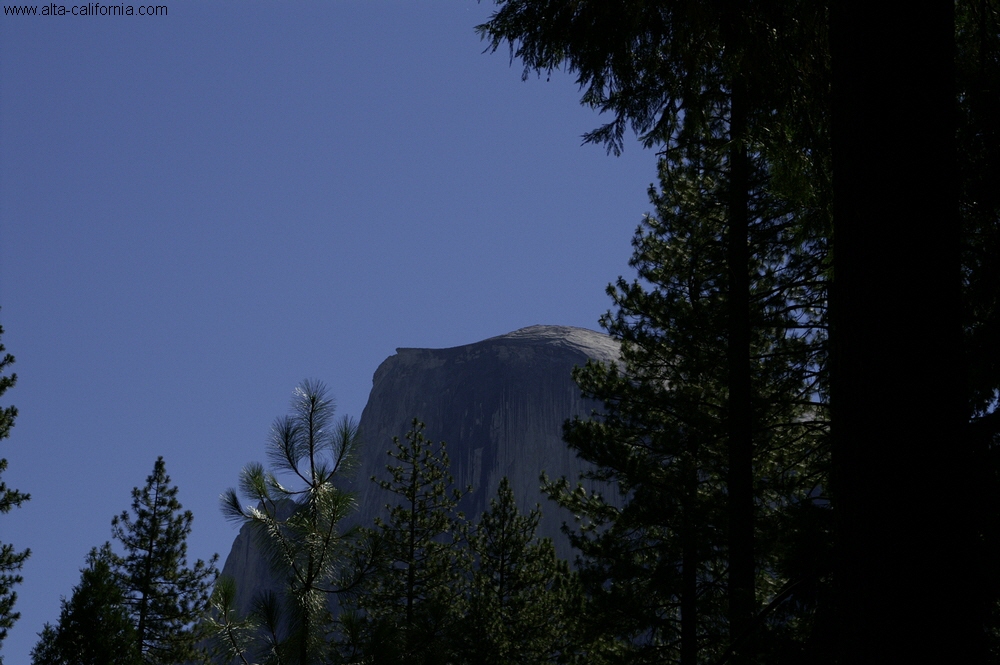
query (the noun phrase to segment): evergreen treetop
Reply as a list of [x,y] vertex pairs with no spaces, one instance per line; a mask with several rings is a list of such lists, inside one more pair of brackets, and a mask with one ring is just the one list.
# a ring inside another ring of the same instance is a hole
[[242,616],[235,606],[236,590],[232,580],[222,580],[213,599],[215,631],[230,655],[244,659],[257,655],[269,662],[313,663],[326,661],[330,656],[330,640],[337,631],[330,608],[333,597],[356,586],[350,546],[354,533],[341,531],[340,522],[355,509],[355,498],[339,484],[354,468],[360,443],[356,425],[349,417],[334,421],[335,405],[321,382],[306,380],[294,390],[290,414],[274,420],[266,453],[272,469],[251,462],[241,471],[239,488],[251,504],[243,505],[235,489],[228,489],[222,496],[222,510],[228,519],[251,527],[256,543],[269,559],[272,569],[285,583],[283,594],[263,593],[253,598],[248,615]]
[[115,569],[118,561],[107,542],[101,549],[93,548],[87,558],[87,567],[81,570],[81,581],[73,590],[70,599],[62,598],[59,622],[56,627],[46,624],[32,653],[32,665],[138,665],[142,664],[136,632],[128,611],[123,583]]
[[349,615],[357,651],[377,663],[427,664],[445,662],[456,657],[456,631],[465,612],[462,590],[469,566],[468,553],[464,546],[466,528],[463,515],[454,511],[463,492],[454,488],[445,443],[432,443],[423,435],[424,425],[415,419],[403,442],[394,436],[394,448],[387,453],[397,462],[388,466],[388,479],[374,481],[394,498],[395,503],[387,504],[387,519],[379,518],[367,534],[375,554],[374,568],[352,600],[352,611]]
[[191,530],[193,515],[190,511],[183,511],[177,496],[179,488],[170,485],[163,458],[159,456],[144,488],[133,488],[131,512],[124,511],[112,520],[113,537],[122,544],[124,551],[116,566],[125,592],[125,604],[134,623],[143,663],[154,665],[196,660],[203,657],[196,645],[201,637],[200,620],[208,606],[210,592],[217,573],[215,566],[217,554],[206,563],[199,559],[190,567],[187,561],[187,537]]
[[473,566],[469,580],[468,607],[462,632],[465,662],[500,665],[558,662],[579,650],[575,641],[583,636],[576,631],[582,599],[575,575],[570,572],[566,562],[558,559],[551,540],[537,540],[535,533],[541,514],[539,506],[526,515],[519,512],[509,480],[503,476],[496,497],[490,500],[490,509],[483,514],[469,535],[468,545],[473,557]]

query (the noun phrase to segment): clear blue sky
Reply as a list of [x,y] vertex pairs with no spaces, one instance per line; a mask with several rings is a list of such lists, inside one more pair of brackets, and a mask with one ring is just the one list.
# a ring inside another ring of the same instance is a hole
[[579,139],[603,119],[582,106],[571,75],[523,81],[505,51],[488,56],[473,29],[493,8],[470,0],[275,1],[164,0],[167,17],[1,17],[0,25],[0,320],[6,331],[2,341],[17,360],[18,385],[0,400],[21,410],[11,438],[0,446],[11,466],[2,479],[33,496],[29,504],[0,519],[0,541],[31,548],[17,607],[23,614],[1,651],[9,665],[25,663],[43,623],[58,618],[59,599],[77,583],[87,550],[109,539],[111,517],[129,506],[131,487],[142,484],[160,454],[196,522],[188,545],[191,557],[225,556],[237,531],[221,518],[217,499],[248,461],[261,460],[269,423],[287,410],[292,388],[307,376],[325,380],[344,413],[360,417],[377,365],[398,347],[444,347],[465,344],[540,322],[598,328],[597,319],[609,306],[605,285],[628,270],[631,233],[650,207],[645,190],[655,178],[655,155],[632,142],[619,159]]

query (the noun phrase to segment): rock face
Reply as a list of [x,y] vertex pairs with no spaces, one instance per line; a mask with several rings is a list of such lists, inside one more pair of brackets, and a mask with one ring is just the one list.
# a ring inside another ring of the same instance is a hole
[[[592,359],[613,363],[618,360],[618,344],[602,333],[566,326],[534,326],[472,344],[446,349],[399,349],[375,371],[372,391],[358,426],[363,443],[362,461],[354,483],[359,502],[358,523],[371,526],[374,517],[384,513],[388,495],[368,479],[372,476],[385,477],[393,436],[404,437],[415,417],[426,424],[425,437],[446,442],[457,487],[474,486],[458,507],[469,519],[477,519],[495,496],[501,477],[508,476],[522,512],[541,504],[543,514],[537,535],[552,538],[561,557],[572,558],[572,552],[559,527],[573,517],[542,495],[538,478],[543,471],[555,479],[563,475],[575,482],[586,466],[561,440],[563,422],[575,415],[586,415],[599,405],[583,400],[571,376],[572,368]],[[222,573],[236,577],[239,589],[274,587],[245,530],[240,532]],[[250,596],[241,591],[241,602]]]
[[541,494],[538,478],[543,471],[555,479],[564,475],[574,481],[586,465],[561,441],[563,422],[575,415],[587,415],[598,405],[583,400],[570,374],[574,366],[585,364],[588,358],[614,363],[618,357],[618,345],[608,336],[584,329],[560,326],[534,326],[472,344],[446,349],[398,349],[375,373],[371,395],[360,422],[360,432],[365,448],[358,477],[359,517],[362,524],[370,524],[375,516],[384,513],[387,498],[379,487],[367,480],[373,475],[383,479],[393,436],[404,437],[415,417],[426,424],[425,437],[446,443],[457,488],[474,487],[458,507],[472,520],[488,508],[503,476],[508,476],[522,512],[541,504],[543,513],[538,535],[553,538],[562,557],[572,556],[560,529],[562,522],[573,518]]

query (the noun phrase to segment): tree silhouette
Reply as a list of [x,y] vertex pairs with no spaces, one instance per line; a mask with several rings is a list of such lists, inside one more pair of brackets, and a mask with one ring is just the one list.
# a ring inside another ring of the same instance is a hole
[[[566,442],[598,467],[592,477],[617,484],[626,500],[623,508],[563,483],[554,487],[558,501],[591,521],[572,538],[584,555],[582,578],[606,618],[602,623],[631,645],[630,658],[646,662],[676,659],[687,664],[722,656],[728,642],[733,654],[774,650],[774,645],[754,638],[760,633],[775,634],[752,623],[732,627],[730,569],[732,556],[731,455],[729,336],[726,199],[728,189],[726,155],[708,145],[670,152],[661,167],[661,189],[650,192],[658,213],[645,219],[633,241],[637,281],[620,280],[608,290],[617,306],[601,322],[622,344],[622,362],[617,365],[590,364],[575,374],[584,394],[604,402],[603,413],[567,424]],[[821,383],[823,288],[813,277],[824,260],[824,251],[811,252],[795,244],[787,229],[787,208],[758,189],[749,239],[752,248],[751,411],[756,447],[752,487],[755,509],[749,523],[755,539],[753,588],[769,603],[792,581],[793,533],[779,534],[781,525],[804,529],[819,525],[791,518],[823,491],[828,471]],[[760,162],[752,160],[751,182],[768,177]],[[803,642],[809,630],[803,627],[787,639]],[[777,615],[770,609],[765,612],[771,624]]]
[[579,605],[579,588],[566,563],[558,559],[552,541],[536,539],[535,533],[541,514],[539,507],[524,516],[519,512],[509,481],[505,476],[500,483],[496,498],[490,500],[490,509],[483,514],[467,540],[473,557],[473,569],[469,579],[467,611],[460,633],[463,642],[462,651],[465,662],[487,665],[508,665],[553,662],[574,649],[575,627]]
[[368,531],[378,553],[374,569],[352,600],[353,618],[356,622],[355,641],[363,653],[375,663],[429,664],[449,661],[456,652],[456,630],[465,611],[461,590],[470,569],[468,553],[464,546],[465,530],[464,516],[454,511],[462,492],[454,488],[445,443],[435,444],[424,437],[424,424],[415,419],[403,441],[394,436],[394,448],[387,453],[396,462],[387,466],[389,477],[383,480],[371,479],[390,495],[387,519],[376,518],[375,528]]
[[207,608],[212,584],[215,580],[217,555],[213,556],[208,563],[198,559],[191,568],[187,562],[187,537],[194,517],[190,511],[184,511],[177,497],[178,487],[170,485],[163,458],[159,456],[144,488],[133,488],[131,512],[124,511],[112,521],[113,536],[123,545],[124,555],[117,560],[116,570],[125,591],[125,604],[132,619],[143,663],[155,664],[180,662],[202,658],[203,654],[197,645],[202,635],[200,621]]
[[[825,239],[829,237],[829,177],[828,118],[829,59],[825,38],[825,6],[821,3],[728,2],[608,3],[553,0],[506,0],[480,31],[494,49],[506,42],[525,65],[525,75],[564,66],[577,75],[584,103],[614,116],[613,121],[586,135],[585,140],[606,143],[610,152],[620,152],[625,130],[632,127],[646,146],[662,148],[671,167],[682,171],[685,151],[716,153],[718,173],[714,204],[726,210],[723,218],[708,215],[723,226],[717,241],[727,249],[724,256],[725,347],[718,351],[727,362],[719,399],[725,401],[727,561],[726,577],[729,641],[734,643],[747,632],[768,591],[755,586],[759,556],[755,525],[760,496],[754,478],[759,459],[766,456],[768,432],[755,417],[755,354],[760,325],[771,325],[755,316],[760,267],[784,272],[781,261],[815,270],[803,278],[814,285],[807,299],[813,308],[823,297]],[[822,325],[795,301],[778,307],[788,312],[797,308],[802,335],[815,337]],[[762,246],[760,226],[783,227],[770,247]],[[696,631],[687,622],[685,644],[692,645]],[[731,655],[736,662],[747,662],[746,648]],[[685,660],[692,661],[695,653],[685,650]]]
[[87,558],[87,567],[82,570],[80,584],[73,589],[71,599],[62,599],[60,617],[57,627],[46,624],[32,653],[32,665],[138,665],[142,662],[136,631],[129,614],[122,581],[115,571],[118,560],[107,543],[101,549],[93,548]]

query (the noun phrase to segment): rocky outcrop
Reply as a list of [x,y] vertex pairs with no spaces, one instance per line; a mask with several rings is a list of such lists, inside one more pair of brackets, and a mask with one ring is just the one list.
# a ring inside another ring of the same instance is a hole
[[375,373],[371,395],[359,424],[364,447],[358,485],[360,523],[369,525],[375,516],[382,513],[388,498],[380,488],[366,479],[384,476],[393,436],[404,437],[415,417],[426,424],[425,436],[435,441],[446,441],[457,488],[474,487],[458,507],[471,520],[488,508],[503,476],[508,476],[521,510],[526,511],[541,503],[543,514],[538,535],[553,538],[562,557],[572,556],[559,527],[573,517],[545,498],[540,489],[539,476],[543,471],[556,478],[564,475],[575,480],[586,465],[561,441],[563,423],[574,415],[587,415],[596,405],[583,399],[570,374],[574,366],[585,364],[589,358],[612,362],[618,359],[618,345],[608,336],[585,329],[561,326],[534,326],[472,344],[446,349],[398,349]]
[[[534,326],[472,344],[446,349],[400,349],[380,365],[373,378],[373,387],[359,424],[363,445],[360,467],[353,484],[359,503],[357,523],[369,526],[390,498],[368,478],[385,476],[393,436],[404,437],[415,417],[426,424],[425,434],[430,440],[446,442],[457,487],[473,486],[473,492],[465,496],[458,508],[471,520],[487,509],[502,477],[508,476],[521,509],[526,511],[541,503],[543,513],[538,535],[552,538],[562,558],[573,557],[560,526],[573,517],[543,497],[538,478],[543,471],[553,478],[565,476],[575,481],[586,466],[561,440],[563,422],[572,416],[589,414],[597,405],[583,399],[571,376],[572,368],[593,359],[609,362],[618,361],[618,344],[604,334],[566,326]],[[249,597],[246,588],[274,588],[245,528],[237,539],[222,572],[236,578],[242,601]]]

